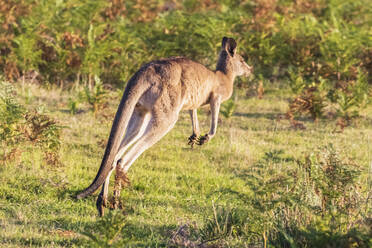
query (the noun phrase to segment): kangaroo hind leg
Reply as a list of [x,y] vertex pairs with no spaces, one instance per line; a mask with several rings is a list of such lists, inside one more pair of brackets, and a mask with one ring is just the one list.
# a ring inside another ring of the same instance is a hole
[[136,108],[132,116],[130,121],[124,138],[118,150],[115,161],[119,161],[119,159],[123,156],[124,152],[140,138],[144,133],[149,123],[151,118],[151,114],[150,112],[143,109]]
[[[177,120],[177,114],[161,118],[157,115],[153,115],[147,126],[145,131],[135,144],[131,147],[121,160],[120,168],[117,169],[120,170],[120,174],[126,174],[130,167],[134,162],[142,153],[153,145],[157,142],[171,130],[175,124]],[[120,195],[120,190],[115,196],[114,202],[118,201],[117,199]]]
[[[115,159],[113,169],[109,173],[102,187],[102,189],[97,199],[96,205],[99,212],[100,216],[104,216],[104,207],[107,207],[108,191],[110,177],[114,169],[120,167],[120,158],[125,151],[136,141],[142,136],[147,126],[150,119],[150,113],[143,110],[137,107],[136,107],[132,115],[126,131],[125,137],[121,143],[120,147]],[[118,170],[116,172],[118,175]],[[116,181],[115,184],[116,186]],[[115,208],[115,203],[114,206]]]

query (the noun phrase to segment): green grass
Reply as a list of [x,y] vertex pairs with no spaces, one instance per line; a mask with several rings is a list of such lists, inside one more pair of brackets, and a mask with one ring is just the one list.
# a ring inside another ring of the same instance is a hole
[[[282,176],[298,168],[296,160],[302,160],[322,147],[332,144],[343,158],[350,158],[361,167],[362,173],[355,185],[363,192],[370,190],[372,154],[372,142],[371,107],[362,111],[362,117],[354,121],[352,126],[346,128],[343,133],[334,132],[336,121],[322,120],[315,122],[305,119],[306,130],[293,130],[288,121],[277,117],[287,112],[289,90],[272,87],[266,91],[263,99],[247,98],[244,91],[238,91],[235,114],[228,120],[222,118],[215,138],[206,145],[192,149],[187,146],[187,139],[191,134],[191,123],[187,112],[182,112],[176,127],[159,142],[141,156],[129,170],[131,185],[122,191],[121,200],[124,205],[125,217],[118,218],[125,224],[114,239],[113,244],[132,247],[166,247],[173,234],[180,226],[187,224],[190,230],[190,239],[197,240],[202,229],[208,228],[207,224],[214,214],[214,206],[219,206],[249,215],[245,225],[246,235],[227,236],[216,243],[223,246],[237,247],[248,246],[259,247],[263,244],[262,233],[249,236],[250,231],[267,230],[268,235],[272,229],[275,208],[258,210],[249,204],[261,199],[263,204],[272,197],[285,196],[282,190],[286,188],[280,185],[267,189],[270,179]],[[64,126],[61,151],[62,166],[54,167],[44,164],[41,151],[30,147],[24,147],[22,157],[15,161],[0,166],[0,247],[90,247],[94,244],[83,232],[96,233],[95,225],[105,226],[116,220],[109,219],[118,212],[111,212],[103,219],[99,218],[95,206],[96,195],[78,201],[74,199],[76,193],[88,186],[96,175],[104,150],[104,146],[119,99],[113,96],[106,111],[107,118],[100,115],[95,119],[88,105],[80,104],[76,115],[71,115],[68,106],[69,93],[56,88],[47,90],[30,84],[18,89],[20,96],[30,95],[27,107],[42,106]],[[206,110],[200,110],[199,119],[204,133],[209,130],[209,120]],[[261,187],[253,184],[261,181],[252,178],[253,171],[259,171],[265,184]],[[273,194],[260,195],[256,192],[275,190]],[[288,185],[294,184],[293,178],[289,177]],[[362,207],[371,208],[370,201]]]

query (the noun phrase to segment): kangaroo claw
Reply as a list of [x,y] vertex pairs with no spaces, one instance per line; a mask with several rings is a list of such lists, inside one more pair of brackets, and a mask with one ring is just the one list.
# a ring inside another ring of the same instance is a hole
[[107,199],[104,199],[102,195],[100,194],[97,199],[96,204],[97,209],[101,218],[102,217],[104,216],[104,208],[107,207]]
[[203,136],[201,136],[199,137],[197,143],[198,145],[202,145],[208,142],[209,140],[210,139],[208,134],[207,134]]
[[190,147],[193,148],[194,144],[196,144],[198,140],[198,138],[196,134],[193,134],[188,138],[189,142],[188,140],[188,145],[192,146]]

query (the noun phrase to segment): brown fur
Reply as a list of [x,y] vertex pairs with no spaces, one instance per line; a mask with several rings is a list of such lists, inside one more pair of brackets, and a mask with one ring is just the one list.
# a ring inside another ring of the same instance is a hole
[[[192,147],[195,143],[201,145],[209,141],[216,133],[219,109],[221,103],[231,97],[233,90],[233,83],[236,76],[247,75],[251,74],[252,68],[246,64],[241,56],[236,53],[236,43],[234,39],[224,37],[222,41],[222,47],[215,72],[210,70],[203,65],[183,57],[174,57],[151,62],[145,65],[129,80],[114,120],[104,157],[96,177],[90,186],[77,196],[78,199],[88,196],[103,184],[102,190],[97,202],[97,208],[102,209],[107,197],[109,178],[115,167],[120,167],[121,173],[126,173],[134,161],[146,150],[162,138],[166,133],[172,129],[177,120],[180,110],[189,110],[192,121],[193,134],[189,139],[189,143]],[[196,109],[206,104],[210,104],[212,116],[210,132],[198,138],[200,130],[197,118]]]

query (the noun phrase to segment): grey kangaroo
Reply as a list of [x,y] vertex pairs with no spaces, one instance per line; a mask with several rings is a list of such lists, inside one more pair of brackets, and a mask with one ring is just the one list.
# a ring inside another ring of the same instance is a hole
[[[203,65],[183,57],[174,57],[151,62],[141,67],[128,82],[114,119],[108,142],[101,165],[97,174],[90,186],[76,196],[78,200],[93,194],[102,184],[102,189],[96,204],[101,217],[107,204],[109,180],[111,173],[116,169],[116,179],[119,183],[119,189],[115,182],[114,197],[114,208],[117,207],[117,199],[120,194],[120,184],[126,182],[126,173],[135,160],[147,149],[157,142],[174,127],[181,110],[188,110],[191,117],[193,132],[188,141],[191,146],[195,144],[201,145],[212,139],[216,133],[220,104],[231,97],[233,90],[233,83],[236,76],[250,76],[253,67],[247,65],[242,56],[236,53],[237,42],[232,38],[223,37],[222,46],[215,71],[210,70]],[[200,136],[199,124],[197,117],[197,108],[207,104],[211,107],[211,126],[208,134]]]

